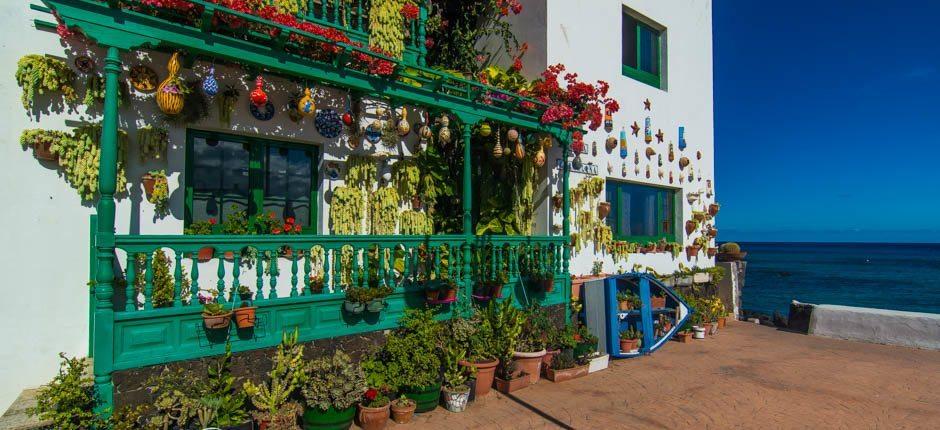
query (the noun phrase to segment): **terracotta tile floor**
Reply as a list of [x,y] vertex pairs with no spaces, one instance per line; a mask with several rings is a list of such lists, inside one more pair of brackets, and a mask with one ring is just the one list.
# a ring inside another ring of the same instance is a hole
[[732,324],[713,338],[686,344],[670,343],[649,357],[612,361],[610,369],[557,385],[545,380],[509,396],[496,393],[471,405],[465,413],[453,414],[441,408],[417,417],[411,425],[390,427],[417,429],[532,429],[555,428],[598,429],[655,428],[763,429],[792,428],[911,428],[940,429],[940,352],[819,338],[739,322]]

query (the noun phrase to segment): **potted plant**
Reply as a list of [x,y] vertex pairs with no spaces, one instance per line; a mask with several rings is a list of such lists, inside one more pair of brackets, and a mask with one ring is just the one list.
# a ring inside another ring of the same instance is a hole
[[358,425],[365,430],[380,430],[386,427],[390,414],[390,401],[387,395],[383,394],[381,391],[374,388],[369,388],[363,395],[362,401],[358,404]]
[[444,373],[443,392],[446,409],[451,412],[461,412],[465,410],[469,401],[471,388],[467,385],[468,373],[472,371],[474,367],[467,367],[459,365],[466,356],[466,351],[460,347],[457,343],[452,340],[443,349],[444,357],[443,361],[444,369]]
[[374,313],[382,311],[386,306],[385,298],[393,292],[392,288],[387,285],[383,284],[382,285],[368,288],[367,299],[365,302],[366,311]]
[[721,262],[738,261],[742,260],[746,257],[747,253],[741,251],[740,247],[737,243],[731,242],[720,245],[717,256],[717,260]]
[[597,351],[598,338],[590,332],[586,325],[580,324],[575,331],[574,338],[578,345],[574,349],[575,358],[581,357],[591,353]]
[[425,289],[425,294],[427,302],[433,302],[438,300],[441,292],[438,287],[439,287],[437,283],[427,281],[424,283]]
[[297,428],[297,419],[301,414],[303,409],[300,404],[292,400],[294,394],[306,378],[303,355],[303,346],[297,343],[298,332],[295,328],[294,334],[284,333],[272,361],[272,367],[268,374],[269,380],[256,385],[250,380],[243,383],[243,389],[256,409],[252,414],[261,430],[293,430]]
[[639,299],[632,291],[626,290],[617,293],[618,309],[622,312],[626,312],[634,309],[639,302]]
[[661,291],[650,297],[651,302],[650,303],[650,307],[653,309],[661,309],[666,307],[666,297]]
[[706,230],[706,235],[711,238],[715,238],[718,234],[718,230],[712,226],[708,226]]
[[236,324],[239,329],[247,329],[255,327],[256,313],[256,308],[251,300],[247,300],[242,302],[240,306],[234,310]]
[[363,288],[348,286],[345,290],[344,310],[352,314],[360,314],[365,311],[366,302],[371,299],[371,293],[368,288]]
[[476,381],[473,388],[473,398],[480,398],[486,396],[490,391],[493,384],[494,376],[499,361],[496,357],[495,347],[500,343],[495,337],[493,320],[484,320],[482,315],[486,310],[473,315],[472,319],[458,318],[452,319],[448,326],[447,337],[461,347],[466,353],[466,359],[459,361],[459,365],[469,369],[470,375],[475,375]]
[[608,202],[602,202],[604,201],[598,203],[597,207],[598,219],[602,220],[606,219],[609,214],[611,210],[611,204]]
[[322,274],[312,274],[309,279],[309,286],[311,294],[322,294],[325,284],[324,278]]
[[620,332],[619,341],[621,353],[637,351],[641,345],[642,339],[642,332],[633,327],[629,327],[628,329]]
[[713,203],[708,206],[708,214],[711,216],[716,216],[720,209],[720,205],[717,203]]
[[674,337],[677,340],[682,343],[691,343],[693,335],[691,322],[688,321],[679,329]]
[[442,287],[443,294],[438,299],[450,302],[456,301],[457,297],[458,287],[453,281],[448,279],[443,282]]
[[416,412],[421,413],[431,411],[438,406],[441,394],[441,381],[440,377],[441,361],[439,351],[443,325],[435,319],[434,311],[430,309],[408,309],[399,322],[399,327],[387,335],[385,345],[378,351],[376,363],[385,367],[386,383],[416,402]]
[[573,326],[567,325],[560,329],[553,325],[549,325],[548,329],[544,331],[548,334],[547,339],[546,354],[543,358],[543,369],[547,369],[551,364],[555,356],[566,351],[574,355],[574,348],[578,345],[574,337],[575,331]]
[[403,395],[391,402],[391,417],[394,422],[400,424],[406,424],[410,423],[416,408],[416,403],[412,400]]
[[503,298],[503,291],[505,286],[508,282],[508,274],[504,271],[500,271],[484,282],[488,285],[490,289],[490,296],[493,298]]
[[577,362],[573,355],[573,351],[567,351],[555,356],[550,367],[546,371],[546,376],[548,380],[558,383],[588,375],[588,364]]
[[520,371],[528,375],[530,385],[539,382],[541,372],[542,359],[546,354],[546,344],[544,334],[541,328],[537,324],[537,317],[532,309],[525,311],[523,329],[518,342],[513,353],[513,360]]
[[695,257],[699,252],[701,248],[700,247],[697,243],[696,243],[686,247],[686,254],[688,259],[690,259],[695,258]]
[[360,401],[366,390],[365,378],[361,368],[352,362],[344,352],[337,350],[332,357],[325,357],[311,361],[307,365],[306,374],[306,380],[302,388],[302,394],[306,404],[303,416],[304,428],[317,428],[346,429],[351,426],[356,412],[356,403]]
[[516,368],[516,364],[511,358],[505,362],[501,362],[495,378],[495,385],[497,390],[505,394],[509,394],[513,392],[527,387],[529,384],[527,376],[524,372],[518,372]]
[[703,211],[692,211],[692,219],[699,222],[704,222],[706,219],[706,213]]
[[708,249],[707,247],[707,256],[710,258],[712,258],[716,256],[718,252],[718,248],[713,247],[709,247]]
[[205,327],[211,330],[218,330],[225,329],[229,327],[232,314],[232,311],[217,301],[217,297],[218,293],[215,291],[201,290],[198,295],[198,299],[203,305],[202,315]]
[[691,235],[698,227],[699,223],[695,220],[687,220],[685,223],[685,231],[687,235]]
[[250,301],[252,298],[252,293],[250,289],[247,285],[238,285],[237,292],[241,301]]

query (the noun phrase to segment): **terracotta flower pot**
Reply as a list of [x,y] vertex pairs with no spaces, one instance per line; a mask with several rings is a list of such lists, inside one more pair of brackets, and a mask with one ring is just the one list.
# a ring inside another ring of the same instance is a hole
[[211,330],[224,329],[229,327],[231,319],[232,313],[231,312],[221,315],[211,315],[203,314],[204,324],[206,328]]
[[393,421],[399,424],[406,424],[410,423],[415,412],[416,404],[412,403],[408,406],[400,406],[396,404],[391,404],[391,416]]
[[639,339],[620,339],[619,344],[621,353],[627,353],[638,349],[639,345]]
[[651,308],[657,309],[660,308],[665,308],[666,306],[666,298],[664,297],[658,297],[654,296],[650,298],[650,304]]
[[474,389],[474,397],[479,398],[485,396],[490,392],[494,379],[496,367],[499,363],[499,359],[493,359],[495,360],[483,362],[471,362],[463,360],[458,363],[462,366],[476,368],[476,383]]
[[200,262],[206,262],[212,260],[214,257],[215,252],[215,248],[211,247],[203,247],[198,251],[197,258]]
[[148,173],[142,176],[141,181],[148,199],[153,194],[156,183],[156,178]]
[[553,206],[555,210],[555,211],[559,211],[562,209],[563,205],[563,196],[559,195],[556,195],[552,197]]
[[629,301],[620,301],[618,304],[619,311],[623,312],[627,312],[628,311],[633,310],[633,304]]
[[689,220],[685,222],[685,231],[687,235],[691,235],[695,230],[697,228],[697,224],[695,221]]
[[597,206],[598,217],[602,220],[607,218],[611,210],[611,204],[608,202],[599,202]]
[[439,299],[451,301],[456,300],[457,294],[457,289],[455,288],[447,288],[444,292],[444,296]]
[[545,370],[549,368],[555,356],[557,356],[562,351],[558,350],[547,349],[545,354],[542,358],[542,369]]
[[58,155],[51,151],[51,142],[47,141],[36,141],[33,146],[33,153],[34,157],[40,160],[53,161],[58,160]]
[[709,215],[714,216],[719,212],[720,206],[717,204],[710,204],[708,208],[708,211]]
[[675,335],[675,339],[681,343],[691,343],[692,341],[692,333],[690,332],[680,332]]
[[699,252],[701,247],[694,245],[691,246],[687,246],[686,249],[686,254],[689,259],[691,259],[695,257]]
[[526,388],[529,384],[526,377],[519,377],[507,381],[500,378],[495,378],[495,386],[498,391],[505,394],[508,394],[521,389]]
[[242,329],[251,328],[255,326],[256,314],[256,307],[252,306],[236,308],[234,312],[236,323],[238,328]]
[[582,377],[588,374],[588,365],[584,365],[568,369],[554,370],[550,368],[546,369],[546,378],[553,382],[558,383],[577,378]]
[[412,208],[415,210],[419,210],[423,207],[422,202],[420,196],[416,195],[414,196],[413,196],[411,200],[412,204]]
[[517,364],[517,371],[521,373],[525,373],[529,384],[534,384],[538,382],[540,378],[542,358],[546,353],[545,349],[535,352],[514,352],[513,356]]
[[722,329],[726,327],[727,322],[727,318],[725,317],[719,317],[717,320],[717,325],[719,329]]
[[440,294],[440,291],[435,289],[427,289],[425,290],[426,300],[429,301],[437,301]]
[[390,404],[386,404],[385,406],[376,408],[367,407],[360,404],[358,407],[358,425],[365,430],[380,430],[386,427],[390,414]]
[[709,258],[715,257],[717,255],[718,249],[713,247],[707,249],[707,254]]
[[552,279],[546,279],[541,281],[541,285],[540,286],[543,291],[547,293],[553,292],[554,288],[554,280]]
[[711,323],[704,323],[702,326],[706,334],[711,335],[712,333],[713,324]]

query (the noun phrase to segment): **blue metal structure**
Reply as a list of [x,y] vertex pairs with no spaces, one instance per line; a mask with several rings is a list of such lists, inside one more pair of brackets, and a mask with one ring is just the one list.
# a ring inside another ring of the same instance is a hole
[[[651,353],[667,342],[689,318],[694,310],[669,288],[647,273],[629,273],[609,277],[604,280],[604,295],[605,335],[600,339],[606,345],[606,350],[613,358],[629,358]],[[643,334],[641,346],[637,352],[620,351],[619,333],[631,327],[641,330]],[[622,312],[618,308],[617,294],[628,289],[639,295],[642,302],[640,309]],[[655,288],[662,292],[666,303],[665,307],[651,308],[652,293]],[[667,330],[661,330],[658,337],[656,324],[661,321],[668,321],[672,326]]]

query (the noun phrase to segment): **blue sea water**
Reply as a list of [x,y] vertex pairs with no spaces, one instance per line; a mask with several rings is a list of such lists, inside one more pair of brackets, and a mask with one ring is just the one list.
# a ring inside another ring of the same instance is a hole
[[742,297],[742,308],[770,315],[776,310],[787,316],[790,300],[819,304],[831,304],[934,313],[940,313],[940,244],[874,244],[852,243],[739,243],[747,254],[747,272]]

